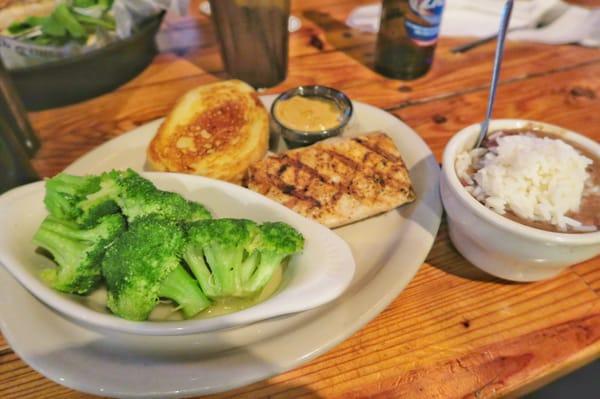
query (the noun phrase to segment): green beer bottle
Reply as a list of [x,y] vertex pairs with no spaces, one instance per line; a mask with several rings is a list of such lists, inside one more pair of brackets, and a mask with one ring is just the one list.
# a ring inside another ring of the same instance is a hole
[[439,27],[445,0],[383,0],[382,10],[375,54],[375,69],[381,74],[391,78],[405,80],[415,79],[427,73],[431,66],[439,32]]

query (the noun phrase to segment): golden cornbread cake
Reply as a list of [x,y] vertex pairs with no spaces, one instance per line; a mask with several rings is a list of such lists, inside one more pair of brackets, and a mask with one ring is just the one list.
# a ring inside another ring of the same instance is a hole
[[147,154],[148,165],[152,170],[195,174],[240,184],[250,164],[263,158],[267,151],[269,138],[269,117],[255,90],[247,84],[238,80],[230,80],[200,86],[186,93],[177,103],[160,128],[148,147]]

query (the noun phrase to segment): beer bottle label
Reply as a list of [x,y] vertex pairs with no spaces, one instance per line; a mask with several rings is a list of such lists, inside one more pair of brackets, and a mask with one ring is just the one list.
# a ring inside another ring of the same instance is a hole
[[444,0],[409,0],[409,5],[410,9],[415,16],[417,21],[406,19],[404,24],[408,37],[418,46],[424,47],[433,45],[437,40],[439,33],[439,28],[444,4]]

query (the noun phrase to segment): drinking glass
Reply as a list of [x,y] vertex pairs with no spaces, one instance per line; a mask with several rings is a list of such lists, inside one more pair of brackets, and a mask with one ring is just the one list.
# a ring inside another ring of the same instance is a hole
[[1,59],[0,60],[0,193],[19,185],[28,183],[39,179],[29,160],[29,156],[34,154],[39,147],[39,142],[32,129],[23,106],[17,94]]
[[230,76],[244,81],[256,88],[270,87],[279,83],[285,79],[287,73],[288,53],[288,22],[290,10],[290,0],[210,0],[210,6],[213,22],[219,38],[222,58],[227,72]]

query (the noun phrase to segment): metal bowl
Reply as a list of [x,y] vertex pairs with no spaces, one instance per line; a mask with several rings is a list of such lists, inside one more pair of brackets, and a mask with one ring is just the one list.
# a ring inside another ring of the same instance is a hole
[[[274,124],[273,128],[281,135],[289,148],[295,148],[310,145],[321,140],[336,136],[341,135],[351,118],[353,113],[353,108],[351,100],[342,92],[332,88],[323,86],[314,85],[312,86],[300,86],[289,90],[279,95],[274,101],[271,107],[271,113]],[[339,125],[331,129],[316,131],[303,131],[290,128],[278,120],[275,114],[275,108],[280,100],[281,102],[295,96],[312,97],[320,97],[334,102],[341,112],[341,119]]]
[[10,75],[25,105],[28,110],[39,110],[67,105],[95,97],[113,90],[136,76],[150,64],[157,52],[155,36],[160,27],[164,14],[161,14],[147,20],[133,35],[125,39],[114,42],[100,49],[79,55],[38,65],[14,69],[10,71]]

